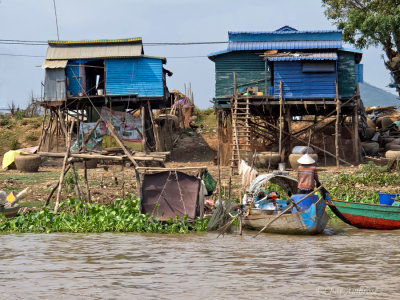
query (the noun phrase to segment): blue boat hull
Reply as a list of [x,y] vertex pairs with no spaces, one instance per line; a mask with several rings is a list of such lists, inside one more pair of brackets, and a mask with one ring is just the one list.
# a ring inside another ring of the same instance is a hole
[[[324,230],[329,220],[329,216],[326,212],[326,201],[322,199],[316,203],[311,205],[307,210],[300,212],[284,214],[271,224],[264,232],[291,234],[319,234]],[[251,208],[248,216],[244,217],[243,223],[246,228],[256,230],[260,230],[269,222],[278,215],[267,214],[267,210]]]

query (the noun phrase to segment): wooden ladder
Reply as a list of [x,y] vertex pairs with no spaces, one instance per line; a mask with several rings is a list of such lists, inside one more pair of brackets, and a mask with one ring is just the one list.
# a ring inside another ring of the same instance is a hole
[[241,98],[233,97],[233,103],[231,103],[232,117],[233,132],[232,137],[232,165],[237,165],[240,163],[240,159],[245,159],[243,160],[248,161],[250,150],[250,127],[249,123],[250,119],[250,103],[249,98]]

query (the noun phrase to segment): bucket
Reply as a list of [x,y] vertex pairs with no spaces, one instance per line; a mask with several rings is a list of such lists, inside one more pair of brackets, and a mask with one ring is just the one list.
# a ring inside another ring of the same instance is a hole
[[[311,207],[310,206],[318,201],[318,196],[314,194],[308,197],[297,205],[299,207],[300,211],[304,211]],[[295,203],[296,203],[302,199],[307,194],[295,194],[291,196]],[[293,207],[293,213],[297,212],[297,211],[296,207]]]
[[98,89],[97,92],[98,95],[103,95],[104,94],[104,90],[102,89]]
[[286,163],[279,163],[278,166],[278,170],[282,172],[286,170]]
[[397,196],[397,194],[388,194],[380,193],[379,191],[378,196],[379,194],[379,200],[381,205],[386,205],[391,206],[394,202],[394,198],[398,197]]

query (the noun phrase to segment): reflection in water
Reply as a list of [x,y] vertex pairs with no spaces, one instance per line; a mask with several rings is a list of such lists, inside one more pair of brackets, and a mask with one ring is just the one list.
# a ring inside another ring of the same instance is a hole
[[2,235],[0,242],[0,282],[1,298],[52,298],[56,297],[86,299],[110,298],[129,299],[186,299],[210,296],[216,299],[319,298],[332,298],[373,299],[399,295],[400,261],[400,231],[387,232],[360,230],[347,227],[341,230],[327,229],[322,236],[291,236],[264,234],[252,239],[253,232],[246,231],[243,236],[232,234],[217,239],[215,234],[160,235],[138,234],[26,234]]

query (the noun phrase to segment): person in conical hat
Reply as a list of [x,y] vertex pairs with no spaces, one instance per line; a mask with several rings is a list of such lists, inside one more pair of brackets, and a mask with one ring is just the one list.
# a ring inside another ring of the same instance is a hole
[[298,194],[307,194],[313,191],[315,187],[315,183],[318,186],[322,185],[319,180],[318,175],[315,164],[315,160],[308,154],[304,154],[301,158],[299,158],[297,162],[301,164],[298,168],[298,177],[297,175],[298,183]]

